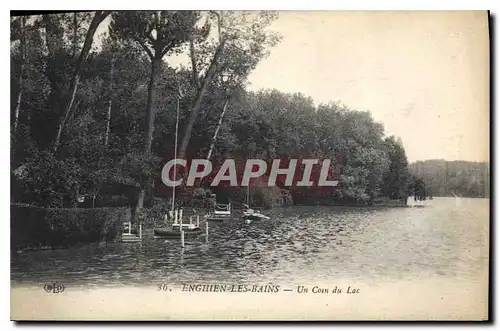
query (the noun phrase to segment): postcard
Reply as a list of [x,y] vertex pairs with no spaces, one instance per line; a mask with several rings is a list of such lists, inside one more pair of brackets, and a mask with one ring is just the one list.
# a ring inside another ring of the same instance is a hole
[[11,106],[11,186],[10,221],[11,319],[16,321],[39,320],[100,321],[270,321],[409,321],[484,321],[489,319],[490,207],[490,19],[487,11],[99,11],[10,14]]

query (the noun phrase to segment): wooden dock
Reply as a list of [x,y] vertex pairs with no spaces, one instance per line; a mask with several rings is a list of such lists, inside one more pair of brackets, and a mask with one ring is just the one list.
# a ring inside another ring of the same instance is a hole
[[142,224],[139,225],[139,229],[138,234],[134,233],[132,233],[131,229],[131,225],[129,221],[128,223],[128,231],[123,231],[121,239],[122,244],[123,243],[132,243],[141,242],[142,240]]

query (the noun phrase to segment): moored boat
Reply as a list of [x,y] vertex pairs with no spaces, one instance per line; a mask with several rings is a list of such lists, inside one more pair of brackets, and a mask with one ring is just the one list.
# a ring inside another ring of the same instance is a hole
[[[177,229],[163,228],[157,228],[155,229],[154,230],[154,236],[166,239],[180,239],[181,237],[181,231]],[[199,235],[203,232],[200,228],[195,228],[193,229],[187,229],[183,230],[184,233],[184,237],[188,238],[191,237],[195,237]]]
[[[184,238],[196,236],[203,232],[199,229],[199,217],[197,217],[196,226],[192,221],[192,217],[189,218],[189,223],[183,225],[183,209],[175,209],[175,185],[172,190],[172,207],[169,213],[165,217],[165,221],[173,217],[174,223],[171,228],[154,228],[154,238],[175,239],[181,239],[182,244],[180,245],[184,246]],[[181,93],[179,89],[177,96],[177,104],[176,125],[175,134],[174,157],[176,160],[177,156],[177,143],[178,135],[179,113],[179,100]],[[176,167],[174,167],[174,178],[176,178]]]
[[232,218],[232,216],[219,216],[212,214],[208,215],[205,218],[206,221],[217,222],[221,222],[229,220],[233,219]]
[[132,233],[123,233],[122,235],[121,242],[124,243],[129,243],[138,242],[142,241],[142,237]]
[[[196,224],[193,224],[192,218],[191,216],[188,223],[182,223],[182,213],[175,212],[174,222],[170,228],[165,227],[163,228],[154,228],[154,234],[155,238],[176,239],[181,238],[181,229],[184,233],[184,237],[194,237],[200,235],[202,232],[199,226],[199,216],[196,220]],[[179,214],[181,216],[178,218]]]
[[244,211],[243,214],[243,218],[247,220],[255,221],[264,220],[268,220],[271,218],[261,213],[257,210],[254,210],[246,206],[247,207]]
[[232,219],[231,207],[231,203],[227,204],[218,204],[216,203],[214,207],[214,211],[210,214],[205,216],[205,220],[208,221],[223,221]]
[[243,204],[244,208],[243,214],[242,218],[249,223],[252,221],[255,221],[268,220],[271,218],[261,213],[257,210],[250,208],[250,186],[247,186],[247,199],[246,204]]

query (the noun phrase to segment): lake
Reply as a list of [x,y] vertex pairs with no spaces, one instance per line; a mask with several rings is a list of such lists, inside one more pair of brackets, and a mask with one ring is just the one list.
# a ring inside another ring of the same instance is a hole
[[293,207],[276,209],[266,212],[272,220],[247,224],[242,221],[210,223],[209,236],[186,240],[186,249],[181,249],[179,240],[160,240],[146,235],[141,244],[101,243],[76,248],[30,252],[13,255],[11,259],[11,280],[13,285],[38,285],[50,282],[62,282],[67,286],[85,287],[195,283],[279,284],[283,286],[317,282],[328,283],[343,278],[368,284],[401,279],[409,280],[436,277],[472,280],[488,272],[489,246],[489,199],[437,198],[426,202],[425,208],[309,207]]

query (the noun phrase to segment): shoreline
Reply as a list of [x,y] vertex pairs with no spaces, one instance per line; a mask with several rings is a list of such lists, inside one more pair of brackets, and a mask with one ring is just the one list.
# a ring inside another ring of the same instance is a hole
[[[301,208],[308,207],[329,208],[333,209],[340,208],[367,209],[398,208],[422,208],[428,206],[422,205],[409,205],[380,203],[382,204],[374,204],[370,205],[366,204],[354,204],[318,205],[302,204],[287,206],[269,208],[253,207],[258,210],[265,210],[270,211],[280,209],[284,210],[294,208],[294,207]],[[11,248],[11,256],[14,254],[20,254],[28,252],[32,252],[52,250],[63,249],[68,249],[85,246],[85,245],[103,243],[113,243],[119,241],[119,233],[116,234],[118,235],[110,240],[106,240],[85,242],[81,242],[69,245],[59,246],[51,246],[49,245],[20,247]],[[143,234],[152,233],[154,228],[157,228],[156,223],[150,222],[143,226]],[[187,222],[188,218],[194,215],[190,209],[187,207],[184,216],[185,222]],[[198,209],[197,211],[199,215],[204,215],[208,211],[204,209]],[[238,215],[244,210],[237,208],[232,211],[237,215]],[[200,219],[200,224],[206,221]]]
[[[342,205],[296,205],[277,207],[270,208],[254,207],[256,209],[269,211],[279,209],[287,209],[296,207],[301,208],[306,207],[333,208],[331,209],[340,208],[363,208],[368,209],[391,208],[410,208],[414,207],[410,205],[380,204],[375,204],[371,205],[365,204],[349,205],[346,204]],[[28,252],[32,252],[52,250],[63,249],[68,249],[85,246],[85,245],[103,243],[113,243],[119,241],[119,233],[117,236],[110,240],[102,241],[83,242],[62,246],[51,246],[47,245],[41,246],[31,246],[19,248],[11,248],[11,256],[14,254],[20,254]],[[153,229],[157,227],[154,223],[149,223],[148,226],[143,226],[143,234],[153,233]],[[183,218],[187,221],[188,218],[194,214],[187,208]],[[233,209],[233,212],[238,216],[243,210],[244,209]],[[200,214],[206,214],[206,210],[199,209]],[[200,224],[206,221],[200,219]],[[426,206],[420,205],[415,207],[425,207]]]
[[[290,206],[276,207],[268,209],[265,209],[261,207],[253,207],[256,209],[266,210],[270,211],[275,210],[285,211],[289,209],[293,210],[293,208],[321,208],[334,210],[338,209],[369,210],[375,210],[387,208],[391,209],[404,208],[428,208],[430,207],[427,200],[422,204],[415,205],[409,204],[404,205],[400,204],[391,204],[383,203],[370,205],[366,204],[353,204],[321,205],[299,204]],[[16,254],[22,254],[28,252],[37,252],[51,250],[76,248],[91,244],[108,243],[115,243],[119,241],[119,232],[117,235],[111,239],[106,240],[83,242],[62,246],[36,245],[24,247],[11,247],[11,257]],[[143,226],[143,234],[152,233],[153,229],[157,227],[159,223],[157,222],[149,222]],[[183,217],[186,221],[193,212],[187,209]],[[243,209],[232,209],[237,216]],[[455,199],[452,197],[436,197],[439,199]],[[204,214],[206,210],[198,209],[199,214]],[[200,224],[203,224],[204,220],[200,220]],[[466,199],[476,199],[474,198],[463,198]],[[479,199],[488,199],[486,198],[476,198]]]

